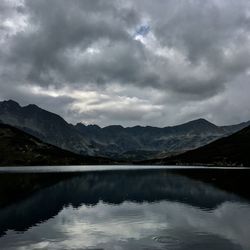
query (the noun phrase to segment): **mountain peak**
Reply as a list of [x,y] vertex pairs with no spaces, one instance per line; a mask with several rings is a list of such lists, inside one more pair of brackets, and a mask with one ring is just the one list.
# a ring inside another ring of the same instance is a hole
[[97,129],[101,128],[97,125],[95,124],[89,124],[85,125],[84,123],[80,122],[76,124],[75,127],[79,127],[92,128],[99,128]]
[[98,125],[94,124],[90,124],[86,126],[89,128],[93,128],[100,129],[100,127]]
[[186,122],[186,123],[171,127],[172,129],[176,129],[181,133],[193,133],[197,134],[202,133],[213,133],[217,134],[221,132],[220,130],[219,132],[219,127],[203,118],[199,118],[199,119],[188,121],[190,122]]
[[19,108],[21,106],[15,101],[10,99],[10,100],[5,101],[5,100],[1,102],[0,101],[0,105],[7,107]]
[[203,118],[199,118],[199,119],[192,120],[181,125],[178,126],[180,126],[184,125],[195,126],[200,126],[213,127],[217,127],[216,125],[207,120]]
[[214,124],[204,118],[197,118],[199,119],[192,120],[187,123],[195,123],[206,124],[210,124],[214,125]]
[[75,126],[78,127],[87,127],[84,123],[80,122],[78,122],[78,124],[77,122]]
[[124,127],[120,125],[110,125],[103,128],[106,129],[112,129],[113,131],[113,129],[117,130],[125,128]]
[[28,104],[30,105],[23,106],[22,109],[30,112],[35,112],[42,111],[42,109],[36,105],[34,104]]
[[25,107],[30,108],[38,108],[41,109],[36,105],[34,104],[30,104]]

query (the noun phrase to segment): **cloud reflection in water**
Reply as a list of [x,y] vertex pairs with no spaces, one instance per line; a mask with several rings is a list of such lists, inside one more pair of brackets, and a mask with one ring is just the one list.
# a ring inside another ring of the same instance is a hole
[[[76,178],[43,190],[38,194],[16,206],[16,210],[8,208],[4,215],[12,216],[20,211],[24,214],[35,209],[45,209],[52,202],[59,204],[64,194],[63,206],[57,214],[51,215],[50,219],[38,224],[34,224],[21,234],[10,229],[0,240],[0,244],[3,249],[12,250],[37,249],[143,249],[206,250],[210,249],[217,250],[245,250],[250,249],[250,240],[249,236],[250,228],[250,206],[238,198],[205,184],[191,180],[185,177],[159,174],[139,176],[134,175],[118,177],[114,175],[99,176],[95,174],[82,178]],[[119,187],[118,183],[122,183],[124,177],[129,184],[121,192],[121,196],[127,193],[127,198],[123,198],[119,203],[107,194]],[[151,193],[152,200],[144,198],[140,200],[132,199],[140,189],[142,197],[147,192]],[[200,202],[211,199],[216,203],[213,207],[208,201],[209,207],[200,206]],[[179,193],[179,199],[173,199],[171,193]],[[71,196],[67,196],[67,187],[71,187]],[[159,195],[163,190],[169,194],[165,197]],[[92,196],[96,203],[89,202],[88,195]],[[40,205],[47,197],[47,201],[42,208]],[[148,185],[148,190],[141,189],[143,185]],[[53,194],[59,199],[54,199],[47,194]],[[157,189],[154,182],[158,180],[159,185]]]

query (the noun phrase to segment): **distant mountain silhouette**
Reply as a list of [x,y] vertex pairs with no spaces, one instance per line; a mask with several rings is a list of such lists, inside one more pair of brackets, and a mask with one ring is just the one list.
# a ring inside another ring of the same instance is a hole
[[161,158],[179,153],[205,145],[217,139],[231,134],[247,126],[250,122],[229,126],[217,126],[204,119],[199,119],[175,126],[162,128],[149,126],[137,126],[125,128],[119,125],[113,125],[102,128],[96,125],[86,125],[79,123],[74,126],[68,123],[60,116],[42,109],[35,105],[30,105],[22,107],[14,100],[0,102],[0,119],[4,123],[14,126],[46,142],[67,150],[80,154],[87,155],[107,157],[115,159],[131,161],[132,160],[142,160],[154,158]]
[[63,118],[56,114],[47,111],[42,109],[35,105],[30,105],[22,107],[16,102],[11,100],[7,101],[0,102],[0,119],[5,123],[16,127],[30,134],[35,136],[44,141],[52,144],[64,149],[70,150],[74,152],[85,154],[91,154],[92,152],[91,148],[88,143],[85,139],[72,125],[67,123]]
[[189,151],[182,154],[158,160],[153,160],[147,161],[147,163],[156,164],[166,164],[173,165],[171,164],[184,165],[204,165],[227,166],[239,166],[250,167],[250,126],[249,126],[239,131],[234,134],[224,138],[219,139],[209,144],[194,150]]
[[147,126],[146,127],[138,126],[125,128],[118,125],[101,128],[95,125],[89,125],[87,126],[79,123],[75,126],[82,135],[90,140],[98,143],[99,152],[106,156],[117,158],[133,160],[140,160],[154,158],[160,158],[192,149],[205,145],[217,139],[231,134],[245,127],[250,124],[250,122],[242,123],[237,125],[220,127],[213,124],[204,119],[198,119],[180,125],[162,128]]
[[9,125],[0,124],[0,166],[21,165],[56,165],[89,164],[106,164],[112,162],[108,160],[103,158],[78,155],[68,151],[61,149],[49,144],[47,144],[36,138],[35,137]]

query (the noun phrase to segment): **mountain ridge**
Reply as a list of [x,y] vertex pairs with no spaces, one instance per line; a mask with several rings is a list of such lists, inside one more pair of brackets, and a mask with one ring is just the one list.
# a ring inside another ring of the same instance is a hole
[[55,146],[45,143],[39,139],[19,129],[6,124],[0,123],[0,166],[22,166],[27,165],[31,166],[40,165],[76,165],[93,164],[108,164],[112,162],[108,159],[95,157],[78,155],[69,151],[61,149]]
[[68,123],[60,116],[46,110],[42,109],[36,105],[29,105],[21,107],[17,102],[11,100],[9,101],[0,102],[0,119],[5,123],[16,127],[48,143],[52,144],[61,148],[69,150],[75,152],[85,154],[90,154],[88,144],[84,138],[74,129],[73,125]]
[[217,139],[231,134],[250,124],[250,122],[242,123],[230,126],[218,126],[202,118],[194,120],[174,126],[167,126],[162,128],[150,126],[142,126],[124,127],[120,125],[112,125],[101,128],[99,125],[85,125],[81,123],[73,125],[64,120],[61,116],[40,108],[36,105],[32,104],[22,107],[14,100],[0,102],[0,119],[2,122],[18,128],[48,143],[73,152],[84,155],[100,156],[122,160],[143,160],[153,158],[158,158],[184,152],[207,144]]
[[147,164],[186,165],[197,165],[220,166],[231,166],[235,167],[237,166],[250,167],[250,125],[237,132],[233,134],[226,137],[221,138],[208,144],[196,149],[194,149],[178,155],[169,157],[141,162],[140,164]]

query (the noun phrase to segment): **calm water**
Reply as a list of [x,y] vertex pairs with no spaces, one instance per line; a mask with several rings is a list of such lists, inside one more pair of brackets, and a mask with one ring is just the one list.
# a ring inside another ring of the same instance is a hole
[[[178,173],[173,173],[167,170],[142,171],[98,172],[84,173],[71,175],[67,177],[58,178],[59,173],[38,178],[26,173],[14,180],[10,180],[13,185],[20,185],[22,192],[35,181],[39,187],[35,192],[18,199],[14,196],[0,210],[0,249],[18,249],[22,250],[31,249],[96,249],[109,249],[120,250],[124,249],[153,250],[159,249],[180,250],[233,250],[250,250],[250,204],[248,199],[242,197],[235,192],[229,192],[218,188],[214,185],[195,180]],[[13,177],[9,174],[1,177],[6,180]],[[50,180],[46,185],[42,184],[45,178]]]
[[142,170],[153,169],[157,170],[164,169],[229,169],[233,170],[244,169],[248,169],[250,168],[241,167],[237,167],[237,169],[234,167],[217,167],[195,166],[179,166],[173,165],[175,166],[154,165],[156,166],[150,165],[75,165],[71,166],[29,166],[7,167],[0,167],[0,173],[7,172],[17,172],[22,173],[26,172],[30,173],[37,172],[35,173],[52,172],[80,172],[99,171],[103,171],[124,170],[138,170],[138,169]]

